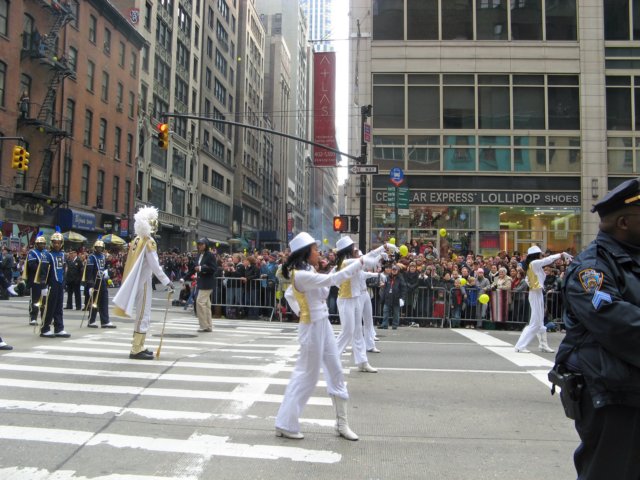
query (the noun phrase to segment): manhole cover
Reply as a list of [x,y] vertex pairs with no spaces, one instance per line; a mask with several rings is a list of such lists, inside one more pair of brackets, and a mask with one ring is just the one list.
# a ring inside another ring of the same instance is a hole
[[[165,333],[164,336],[166,338],[194,338],[198,336],[194,334],[190,334],[170,333]],[[161,335],[159,334],[154,334],[151,336],[156,337],[161,337]]]

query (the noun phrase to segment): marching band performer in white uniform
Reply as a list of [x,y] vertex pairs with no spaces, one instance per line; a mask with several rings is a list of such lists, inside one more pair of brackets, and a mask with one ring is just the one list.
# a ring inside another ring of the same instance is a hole
[[547,339],[547,332],[544,322],[544,312],[545,310],[543,286],[546,275],[543,268],[562,258],[572,261],[572,256],[565,252],[552,255],[542,258],[542,252],[539,247],[534,245],[528,249],[526,258],[523,264],[526,272],[526,277],[529,288],[529,293],[528,297],[531,311],[529,324],[524,328],[518,341],[515,346],[515,352],[522,353],[529,353],[527,347],[532,340],[537,336],[539,341],[539,351],[553,354],[554,350],[549,347]]
[[[337,339],[338,350],[341,354],[351,343],[354,359],[359,371],[363,372],[376,373],[377,369],[373,368],[368,362],[362,324],[364,303],[362,296],[362,283],[366,292],[366,285],[363,271],[352,279],[346,280],[340,284],[337,303],[342,330]],[[347,236],[339,239],[336,244],[337,252],[337,261],[336,270],[340,270],[351,263],[357,261],[354,256],[354,241]],[[369,253],[370,257],[378,259],[383,253],[385,247],[396,247],[388,243]]]
[[358,436],[349,428],[347,417],[348,392],[344,380],[341,363],[329,317],[326,300],[330,286],[335,286],[357,274],[365,262],[376,264],[376,260],[366,256],[337,272],[322,275],[316,272],[319,254],[316,242],[308,233],[302,232],[292,239],[290,243],[291,253],[282,268],[283,277],[291,280],[291,284],[284,294],[293,311],[300,317],[298,337],[300,345],[300,352],[275,421],[276,436],[297,439],[305,438],[300,431],[299,418],[317,383],[322,366],[328,392],[336,409],[337,424],[336,429],[339,435],[349,440],[358,440]]
[[[359,275],[360,296],[363,326],[365,348],[367,352],[380,353],[380,351],[376,346],[375,341],[376,339],[373,318],[373,308],[366,282],[369,278],[377,278],[380,274],[377,272],[370,272],[363,269]],[[358,256],[362,256],[362,252],[358,249]]]
[[158,210],[154,207],[141,207],[134,216],[134,228],[136,236],[130,245],[124,271],[122,285],[112,302],[117,306],[113,314],[132,318],[134,307],[136,311],[132,347],[129,359],[150,360],[154,358],[153,352],[144,347],[146,335],[150,325],[152,292],[152,278],[154,274],[161,283],[173,291],[173,285],[160,266],[157,251],[157,245],[152,235],[157,231],[158,217]]

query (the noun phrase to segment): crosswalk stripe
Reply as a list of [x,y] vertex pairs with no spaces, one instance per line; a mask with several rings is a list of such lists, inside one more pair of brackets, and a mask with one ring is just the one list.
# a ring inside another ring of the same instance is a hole
[[[284,378],[262,377],[245,377],[223,376],[152,373],[145,372],[80,369],[56,367],[0,364],[0,371],[6,371],[44,373],[66,375],[91,376],[100,377],[166,381],[176,381],[200,383],[221,383],[244,384],[275,385],[287,385],[289,380]],[[319,381],[318,386],[326,387],[326,382]]]
[[[260,393],[243,393],[205,390],[169,389],[147,387],[104,385],[84,385],[71,383],[16,379],[10,378],[1,378],[0,383],[5,387],[58,391],[68,391],[88,393],[95,393],[118,394],[175,398],[190,398],[231,401],[244,403],[249,402],[282,403],[283,395]],[[327,406],[331,405],[331,398],[317,397],[311,397],[307,405],[316,405]]]
[[[272,421],[276,418],[272,416],[264,418],[251,415],[190,411],[157,409],[124,407],[112,405],[80,404],[71,403],[0,399],[0,409],[7,410],[24,410],[65,414],[103,415],[110,414],[120,417],[128,414],[154,420],[183,421],[187,420],[200,421],[211,419],[233,420],[250,419],[258,419]],[[313,425],[325,427],[333,427],[335,419],[303,418],[299,419],[301,424]]]
[[198,476],[184,476],[182,473],[179,478],[153,475],[153,476],[142,475],[120,474],[112,473],[105,476],[91,477],[90,479],[84,476],[79,476],[76,471],[70,470],[55,470],[53,473],[45,469],[41,469],[30,467],[12,467],[0,468],[0,478],[7,480],[198,480]]
[[341,455],[335,452],[323,450],[314,450],[276,445],[242,444],[228,442],[228,437],[206,435],[195,433],[187,440],[179,439],[159,438],[103,433],[96,434],[84,431],[27,427],[6,426],[0,425],[0,438],[21,441],[28,441],[89,446],[109,446],[117,448],[127,448],[158,452],[198,455],[208,459],[212,457],[220,456],[269,460],[288,459],[295,461],[319,463],[335,463],[341,460]]

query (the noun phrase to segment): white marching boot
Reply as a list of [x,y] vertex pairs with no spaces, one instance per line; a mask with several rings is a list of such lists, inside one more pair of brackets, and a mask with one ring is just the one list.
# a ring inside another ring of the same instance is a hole
[[357,441],[359,438],[349,427],[347,419],[347,408],[348,400],[343,399],[334,395],[330,395],[336,410],[336,430],[337,434],[351,441]]
[[537,336],[539,340],[539,349],[541,352],[548,353],[553,353],[556,351],[548,346],[547,335],[546,329],[544,332],[538,334]]
[[363,362],[359,364],[358,365],[358,370],[361,372],[373,373],[377,373],[378,371],[377,369],[373,367],[367,362]]

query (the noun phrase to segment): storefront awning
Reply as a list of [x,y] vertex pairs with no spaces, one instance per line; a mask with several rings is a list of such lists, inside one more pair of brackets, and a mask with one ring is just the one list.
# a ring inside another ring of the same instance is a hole
[[225,241],[220,240],[208,237],[207,238],[211,246],[229,246],[229,243]]
[[96,216],[94,213],[86,212],[65,208],[61,208],[58,212],[58,224],[62,230],[70,230],[74,229],[76,230],[97,231],[96,224]]

